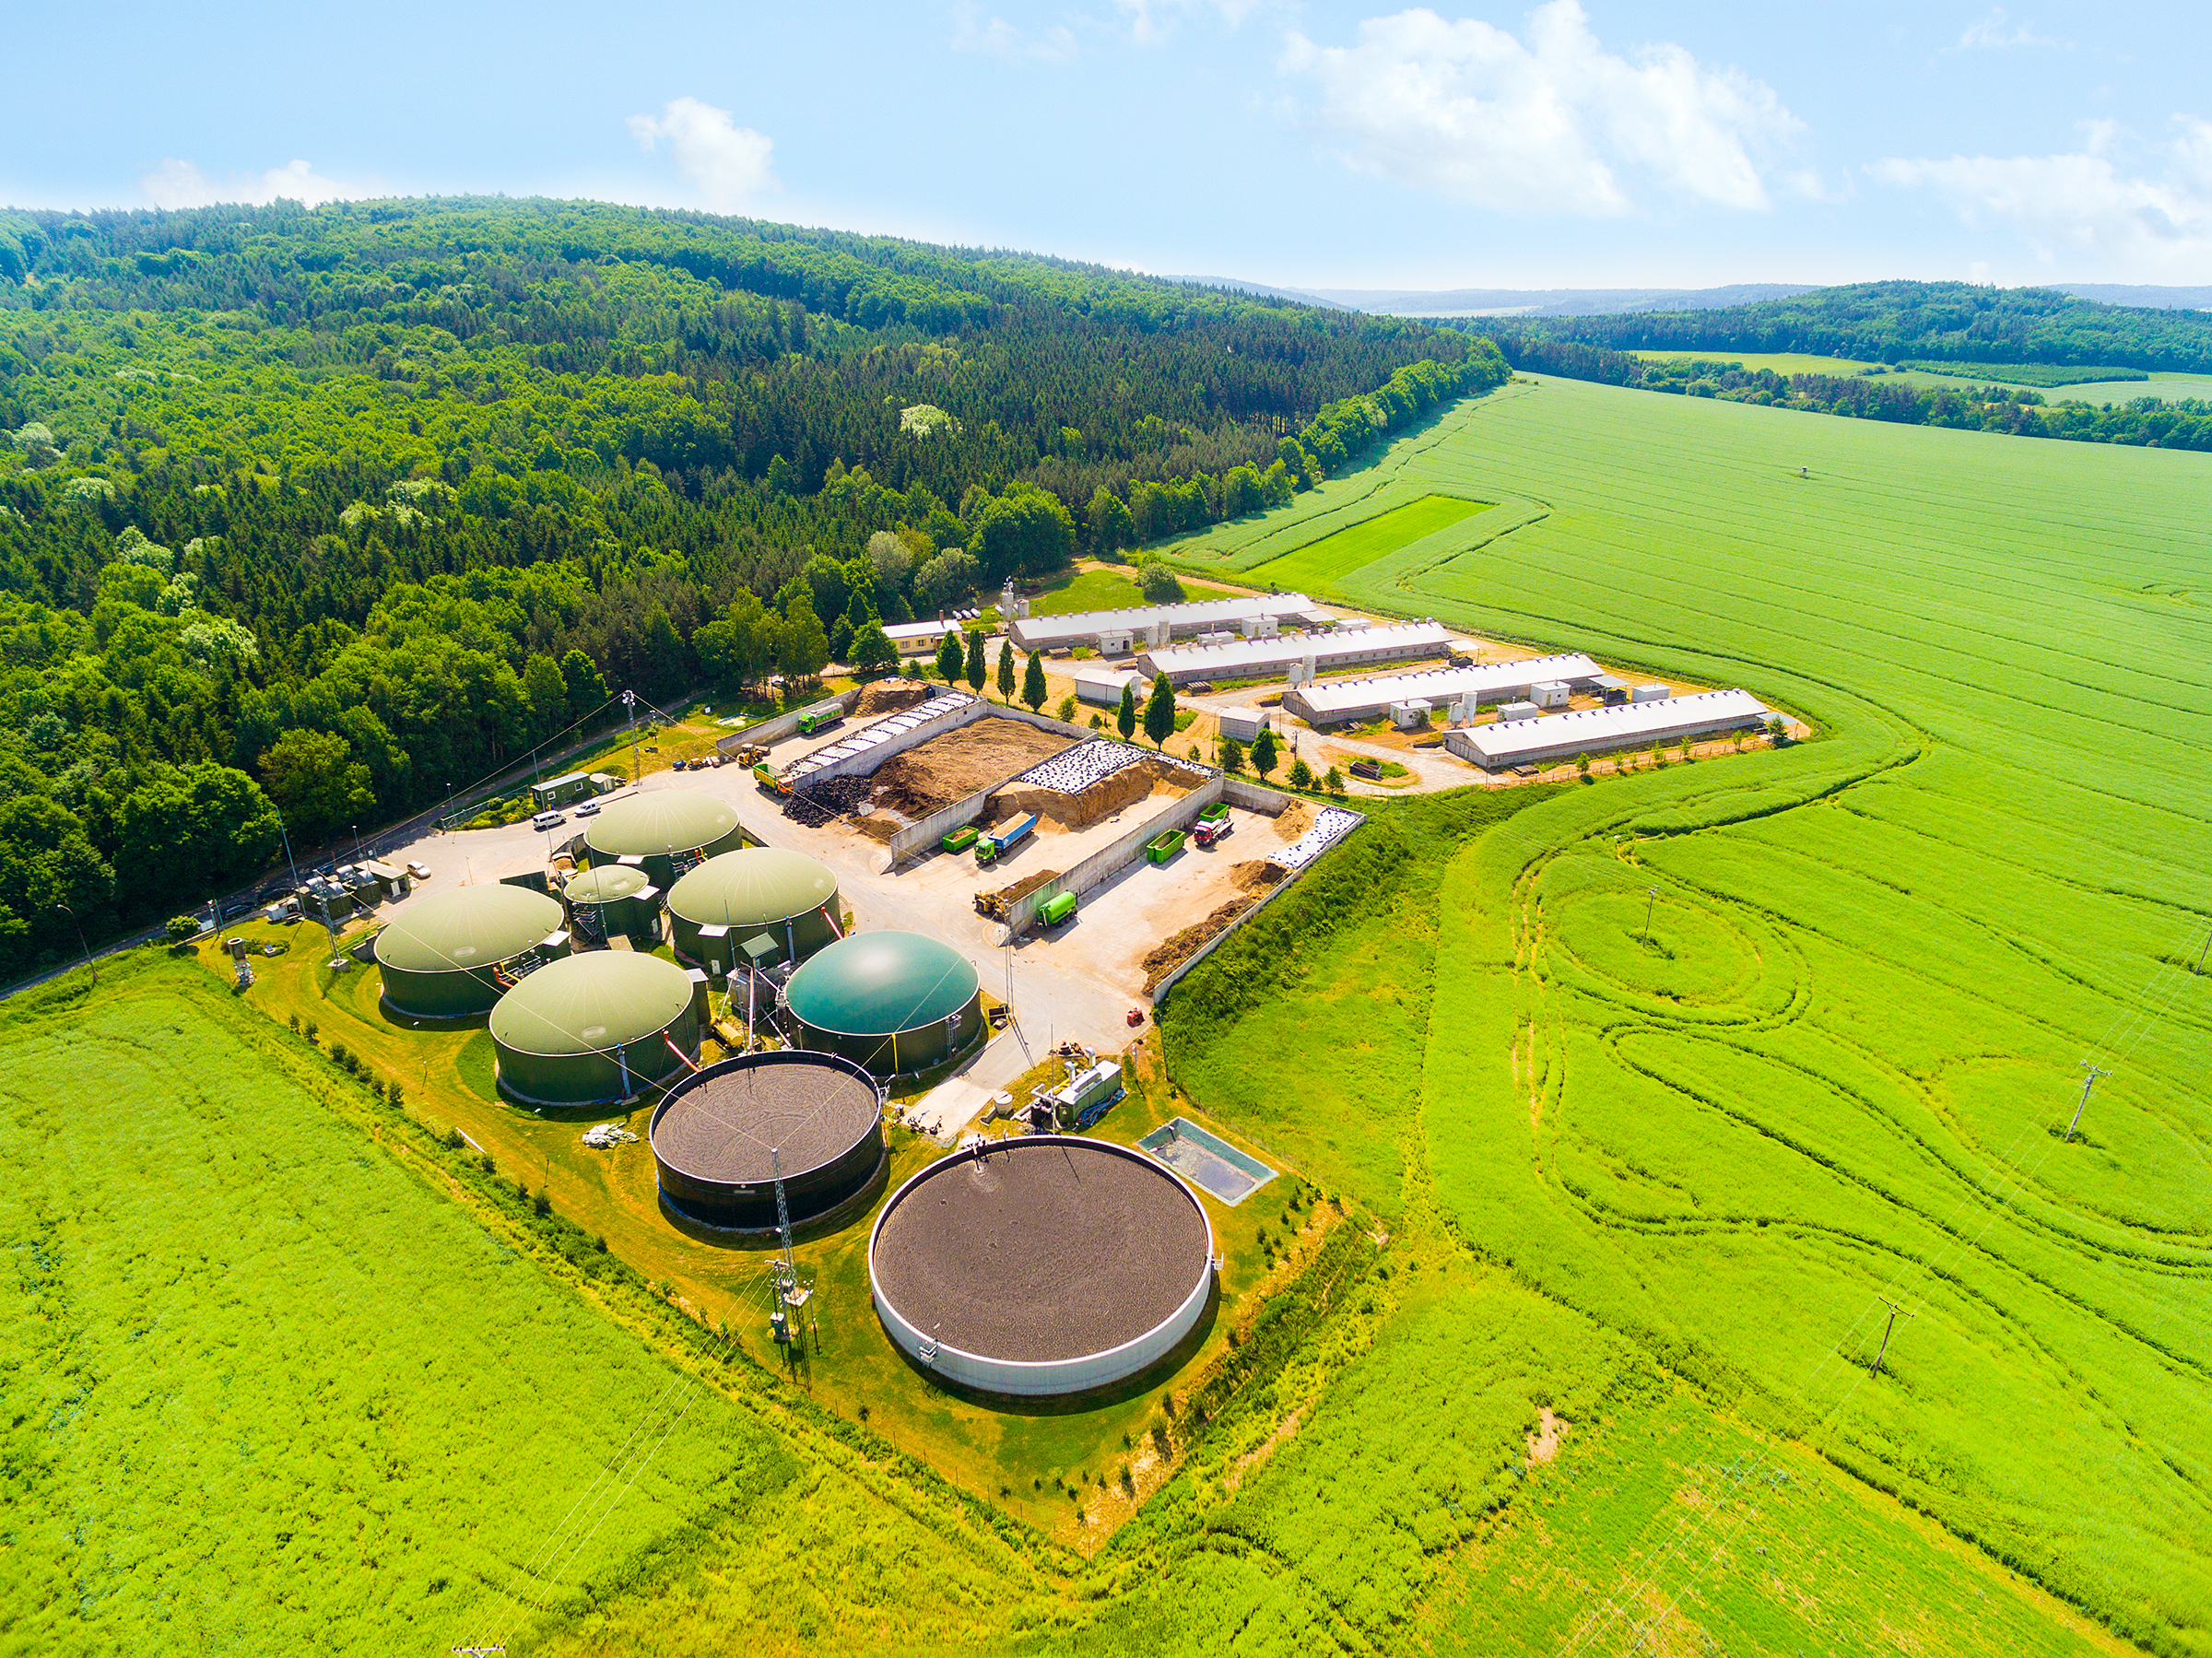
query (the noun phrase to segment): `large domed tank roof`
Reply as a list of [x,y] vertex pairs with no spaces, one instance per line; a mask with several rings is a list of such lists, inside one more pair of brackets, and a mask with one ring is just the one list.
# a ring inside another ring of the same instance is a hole
[[558,900],[521,886],[487,883],[415,898],[378,935],[374,952],[380,964],[408,972],[429,973],[488,969],[538,946],[564,924],[565,915]]
[[980,988],[976,971],[965,957],[942,941],[913,933],[886,930],[856,934],[817,953],[794,973],[784,992],[786,1002],[798,1019],[818,1030],[861,1036],[887,1035],[917,1029],[964,1010]]
[[740,825],[735,810],[730,804],[700,792],[665,787],[609,803],[589,823],[583,833],[587,847],[603,857],[666,856],[712,845],[734,833]]
[[686,970],[656,957],[610,949],[564,958],[526,976],[501,998],[489,1018],[495,1042],[520,1052],[545,1055],[576,1055],[604,1052],[617,1046],[653,1038],[679,1018],[693,998],[692,980]]
[[667,898],[671,912],[698,924],[748,928],[765,925],[807,913],[837,899],[837,880],[824,865],[798,852],[761,846],[722,853],[691,869],[675,883]]

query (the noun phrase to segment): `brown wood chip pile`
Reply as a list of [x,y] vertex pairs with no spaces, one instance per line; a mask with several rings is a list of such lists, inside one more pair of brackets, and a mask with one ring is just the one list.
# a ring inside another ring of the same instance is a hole
[[1292,842],[1303,836],[1314,824],[1315,809],[1311,803],[1300,799],[1295,801],[1274,819],[1275,827],[1286,843]]
[[964,798],[1071,746],[1071,738],[1013,720],[986,716],[891,758],[873,774],[873,799],[917,819]]
[[1147,954],[1141,962],[1147,972],[1146,988],[1148,994],[1175,968],[1230,925],[1240,916],[1259,901],[1256,896],[1249,895],[1233,900],[1217,909],[1205,921],[1178,932]]
[[916,706],[936,694],[940,688],[923,681],[888,679],[871,683],[864,688],[852,711],[854,718],[866,719]]
[[1283,879],[1285,873],[1279,866],[1263,859],[1243,862],[1232,866],[1230,874],[1241,891],[1257,894],[1268,890]]
[[995,820],[1021,812],[1033,810],[1067,831],[1087,828],[1155,794],[1172,798],[1188,793],[1197,781],[1190,774],[1148,758],[1112,773],[1077,793],[1066,794],[1041,788],[1011,789],[993,796],[990,816]]

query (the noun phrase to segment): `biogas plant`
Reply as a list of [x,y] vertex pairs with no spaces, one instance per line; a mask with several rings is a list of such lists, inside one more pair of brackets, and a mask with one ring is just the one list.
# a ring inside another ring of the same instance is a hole
[[512,1109],[590,1125],[587,1144],[643,1138],[659,1218],[687,1249],[747,1252],[762,1264],[768,1325],[789,1357],[815,1360],[829,1291],[804,1259],[810,1242],[865,1229],[870,1323],[919,1375],[983,1399],[1082,1393],[1187,1358],[1215,1301],[1216,1236],[1202,1196],[1162,1158],[1080,1133],[1123,1096],[1122,1065],[1073,1046],[1026,1100],[990,1111],[1024,1131],[994,1140],[970,1134],[956,1151],[916,1167],[886,1118],[962,1066],[1009,1020],[971,956],[948,939],[895,926],[865,926],[828,864],[790,848],[754,844],[727,804],[668,790],[592,813],[545,878],[472,884],[415,898],[381,931],[371,948],[388,1019],[409,1028],[483,1023],[498,1096]]

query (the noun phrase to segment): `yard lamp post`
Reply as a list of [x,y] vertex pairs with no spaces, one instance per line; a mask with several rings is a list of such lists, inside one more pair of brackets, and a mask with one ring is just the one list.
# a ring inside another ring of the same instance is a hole
[[293,884],[295,898],[300,888],[296,864],[288,839],[288,829],[280,810],[276,810]]
[[98,976],[97,966],[86,940],[81,923],[67,904],[56,901],[54,908],[68,914],[79,936],[80,946],[83,949],[87,965],[91,970],[92,983],[97,984]]

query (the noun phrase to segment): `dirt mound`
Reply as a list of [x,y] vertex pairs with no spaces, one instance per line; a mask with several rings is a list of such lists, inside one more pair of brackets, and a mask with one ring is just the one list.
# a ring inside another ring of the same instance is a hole
[[986,716],[891,758],[871,778],[873,800],[917,820],[1071,747],[1071,738],[1015,720]]
[[871,718],[919,705],[936,693],[936,688],[922,681],[897,679],[874,681],[864,688],[852,711],[853,717],[860,719]]
[[1180,931],[1147,954],[1141,962],[1147,972],[1146,988],[1149,994],[1167,975],[1258,902],[1257,897],[1248,895],[1231,900],[1214,911],[1205,921]]
[[1241,863],[1231,867],[1230,876],[1241,891],[1253,894],[1265,892],[1279,883],[1285,877],[1285,872],[1278,866],[1265,860],[1253,860]]
[[1188,793],[1198,780],[1191,773],[1149,758],[1115,771],[1079,792],[1069,794],[1043,788],[1009,789],[993,797],[990,810],[994,818],[1032,810],[1066,831],[1087,828],[1158,792],[1174,797]]
[[978,913],[990,920],[1006,921],[1013,904],[1059,876],[1060,871],[1046,870],[1033,874],[994,892],[980,892],[974,895],[974,906]]
[[1315,809],[1311,804],[1303,800],[1296,800],[1275,818],[1275,827],[1287,844],[1297,841],[1314,826]]

